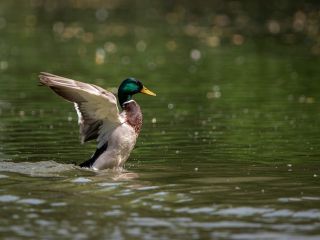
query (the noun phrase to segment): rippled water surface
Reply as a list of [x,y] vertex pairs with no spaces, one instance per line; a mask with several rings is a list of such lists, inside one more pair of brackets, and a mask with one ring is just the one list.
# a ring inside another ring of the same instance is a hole
[[[129,10],[111,1],[113,8],[82,8],[74,2],[75,6],[46,5],[37,0],[22,4],[18,1],[2,1],[0,5],[0,202],[1,209],[0,234],[1,239],[94,239],[320,239],[320,197],[319,178],[320,112],[319,57],[311,54],[306,44],[287,45],[275,40],[246,37],[242,44],[230,44],[221,40],[220,45],[208,46],[201,36],[188,36],[182,31],[189,20],[175,25],[167,18],[155,14],[158,6],[136,4]],[[157,93],[157,97],[135,96],[144,113],[144,125],[136,146],[122,172],[85,170],[76,166],[89,157],[95,148],[94,142],[80,146],[76,115],[71,104],[64,101],[45,88],[37,85],[37,73],[46,71],[97,84],[105,88],[116,87],[127,76],[137,77],[149,88]],[[206,32],[212,26],[204,21],[201,30]],[[169,11],[167,6],[158,11]],[[126,11],[132,14],[128,17]]]

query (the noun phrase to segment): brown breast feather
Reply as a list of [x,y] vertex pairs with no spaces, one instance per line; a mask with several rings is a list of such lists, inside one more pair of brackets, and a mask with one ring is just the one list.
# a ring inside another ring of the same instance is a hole
[[142,114],[140,107],[134,100],[130,100],[130,101],[124,103],[123,106],[123,110],[125,111],[126,115],[126,120],[129,125],[133,127],[136,133],[139,134],[140,130],[141,130],[142,124],[143,119]]

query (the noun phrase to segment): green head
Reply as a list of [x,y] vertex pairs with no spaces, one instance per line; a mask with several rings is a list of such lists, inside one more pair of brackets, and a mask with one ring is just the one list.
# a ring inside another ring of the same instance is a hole
[[143,85],[139,80],[132,78],[126,78],[121,84],[118,89],[118,99],[121,107],[122,107],[124,102],[131,100],[133,95],[137,93],[142,93],[153,96],[156,96],[156,94],[149,90],[145,87]]

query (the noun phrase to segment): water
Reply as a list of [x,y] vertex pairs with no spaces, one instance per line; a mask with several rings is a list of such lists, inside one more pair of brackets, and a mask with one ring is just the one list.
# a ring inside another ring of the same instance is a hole
[[[215,47],[216,40],[204,41],[201,32],[209,31],[211,25],[196,18],[179,20],[180,7],[163,20],[162,14],[166,6],[135,4],[127,17],[125,4],[104,9],[80,1],[78,6],[51,4],[44,5],[42,1],[32,1],[28,4],[15,1],[3,1],[0,5],[0,149],[0,204],[1,208],[0,235],[2,239],[40,238],[81,239],[91,238],[130,239],[320,239],[319,138],[319,57],[311,52],[308,43],[298,42],[290,46],[270,36],[264,39],[244,34],[245,42],[238,36],[238,45],[222,41]],[[117,87],[125,77],[134,76],[142,80],[145,85],[158,95],[154,98],[143,95],[135,96],[144,113],[144,125],[136,146],[123,172],[84,170],[75,165],[87,159],[95,149],[95,143],[79,145],[77,118],[72,106],[45,88],[37,86],[37,73],[47,71],[107,87]],[[188,24],[193,21],[203,24],[199,36],[189,36]],[[171,23],[178,16],[177,24]]]

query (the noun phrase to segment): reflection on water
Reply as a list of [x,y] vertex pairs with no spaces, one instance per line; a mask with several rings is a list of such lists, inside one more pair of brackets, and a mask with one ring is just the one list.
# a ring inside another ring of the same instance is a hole
[[[26,163],[2,162],[0,166],[2,187],[0,195],[0,203],[3,208],[3,214],[8,216],[12,226],[0,229],[1,234],[8,232],[20,237],[49,236],[63,237],[78,234],[83,238],[91,236],[93,231],[100,237],[115,236],[111,238],[156,238],[160,235],[167,239],[182,236],[195,238],[242,239],[242,235],[252,239],[262,239],[297,238],[311,234],[310,239],[317,239],[311,235],[317,232],[320,226],[320,210],[316,207],[320,202],[320,197],[314,197],[313,187],[293,180],[303,176],[299,172],[293,177],[281,174],[282,170],[273,173],[273,177],[269,177],[266,173],[271,171],[272,167],[256,168],[252,167],[250,175],[241,177],[227,167],[216,163],[206,171],[184,177],[189,166],[182,169],[169,169],[162,173],[163,166],[148,163],[130,172],[98,171],[84,170],[69,164],[62,164],[48,161],[44,162]],[[239,167],[237,172],[248,171],[247,167]],[[262,232],[265,236],[257,236]],[[149,168],[154,168],[151,172]]]
[[[319,139],[319,57],[320,52],[317,7],[291,1],[272,1],[265,6],[253,1],[216,1],[204,4],[189,2],[165,2],[135,1],[25,1],[0,1],[0,150],[0,237],[4,239],[36,238],[45,239],[237,239],[320,239]],[[139,78],[158,93],[156,98],[148,99],[136,96],[144,114],[144,125],[136,146],[123,171],[94,171],[76,166],[88,158],[95,148],[95,143],[79,145],[77,117],[72,105],[63,101],[47,90],[37,86],[37,74],[41,71],[48,71],[113,89],[128,75]]]

